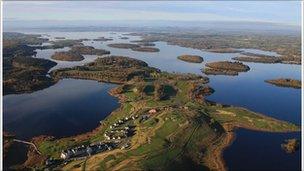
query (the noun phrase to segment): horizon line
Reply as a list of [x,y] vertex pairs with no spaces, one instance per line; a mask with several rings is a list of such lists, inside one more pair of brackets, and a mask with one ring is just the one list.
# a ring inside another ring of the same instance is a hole
[[20,22],[24,21],[37,22],[95,22],[93,21],[100,22],[125,22],[123,23],[132,22],[164,22],[168,21],[173,22],[182,22],[186,23],[193,22],[209,22],[228,23],[252,23],[265,24],[280,25],[297,27],[301,27],[302,25],[302,23],[290,23],[274,22],[270,21],[252,20],[247,20],[249,21],[243,20],[169,20],[171,19],[163,20],[156,20],[152,19],[148,20],[131,20],[133,19],[125,20],[104,20],[106,19],[100,20],[58,20],[38,20],[32,19],[34,20],[13,19],[9,19],[3,18],[3,22]]

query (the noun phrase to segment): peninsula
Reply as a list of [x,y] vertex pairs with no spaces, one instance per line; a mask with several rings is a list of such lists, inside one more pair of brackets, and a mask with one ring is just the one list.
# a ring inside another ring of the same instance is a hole
[[[134,170],[175,170],[179,169],[222,170],[227,170],[222,154],[224,149],[232,143],[235,136],[234,131],[238,128],[244,128],[257,131],[276,132],[293,132],[300,131],[300,127],[294,124],[283,121],[259,114],[244,108],[226,105],[210,101],[205,98],[216,91],[208,85],[209,79],[204,76],[193,74],[169,73],[150,66],[145,62],[134,58],[122,56],[103,56],[90,63],[79,66],[54,70],[47,75],[50,68],[57,64],[51,61],[34,57],[36,48],[47,48],[40,45],[46,41],[35,35],[14,34],[15,38],[5,41],[4,56],[4,94],[30,92],[47,87],[57,82],[61,79],[68,78],[86,79],[120,84],[109,92],[120,100],[120,107],[107,116],[94,130],[76,136],[57,138],[50,136],[38,136],[26,141],[31,144],[28,151],[27,160],[17,169],[58,170],[119,170],[123,169]],[[82,39],[76,40],[65,39],[53,42],[60,42],[57,47],[63,46],[71,49],[63,54],[73,54],[79,57],[83,55],[103,55],[111,53],[105,50],[83,45]],[[240,62],[220,61],[205,64],[210,73],[222,74],[236,74],[248,71],[250,67]],[[283,150],[295,151],[298,144],[293,140],[282,145]],[[13,136],[5,136],[5,150],[12,148]],[[132,49],[142,47],[136,44],[121,44],[117,47]],[[19,36],[28,38],[22,40]],[[29,46],[32,42],[36,46]]]
[[118,87],[111,90],[111,94],[120,99],[121,107],[113,112],[101,122],[100,126],[91,132],[75,136],[58,139],[42,136],[33,138],[32,142],[37,146],[41,154],[36,153],[30,150],[28,154],[29,158],[24,164],[23,168],[50,169],[61,169],[66,170],[80,168],[85,168],[89,170],[117,170],[124,168],[135,170],[158,169],[162,170],[184,168],[195,168],[217,170],[226,170],[225,163],[222,157],[222,152],[233,140],[234,135],[233,130],[239,127],[260,131],[277,132],[291,132],[301,130],[296,125],[261,115],[243,108],[224,105],[209,101],[204,98],[213,92],[212,88],[207,85],[209,78],[193,74],[178,74],[163,72],[155,68],[149,67],[145,62],[128,57],[118,56],[110,56],[97,59],[93,62],[83,66],[52,71],[51,76],[56,80],[63,78],[74,78],[89,79],[98,81],[120,83]]
[[49,60],[31,57],[36,55],[35,49],[36,48],[28,45],[33,45],[42,44],[48,40],[40,37],[42,35],[36,35],[17,33],[13,33],[10,32],[4,33],[3,42],[3,93],[4,95],[8,94],[27,93],[46,88],[55,83],[53,79],[46,76],[47,72],[51,68],[58,64],[57,63]]

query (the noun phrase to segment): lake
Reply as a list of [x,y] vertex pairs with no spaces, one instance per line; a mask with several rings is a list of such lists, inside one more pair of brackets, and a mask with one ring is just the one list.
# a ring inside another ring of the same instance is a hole
[[229,168],[229,170],[237,170],[241,171],[246,170],[268,170],[266,171],[274,170],[272,171],[300,170],[301,166],[301,148],[293,154],[288,154],[280,148],[280,146],[283,140],[296,137],[300,139],[301,133],[270,133],[260,132],[242,129],[236,130],[236,139],[230,147],[225,151],[224,156],[225,161]]
[[[52,135],[60,137],[72,135],[88,131],[96,127],[103,118],[118,106],[116,99],[108,95],[107,91],[113,87],[113,84],[102,84],[94,81],[82,80],[65,79],[46,89],[29,94],[15,95],[4,96],[4,130],[13,131],[17,133],[19,137],[29,138],[35,135],[44,134]],[[245,63],[250,67],[250,71],[244,73],[240,73],[239,76],[207,76],[211,79],[209,85],[215,89],[215,93],[208,97],[209,100],[231,105],[245,107],[251,110],[270,116],[297,124],[301,125],[301,90],[297,89],[277,87],[264,82],[267,79],[273,79],[283,77],[301,79],[301,65]],[[112,34],[108,32],[46,32],[52,37],[65,37],[69,39],[74,39],[87,38],[91,39],[103,36],[107,38],[111,37],[115,40],[106,42],[94,41],[85,41],[82,43],[98,48],[102,48],[111,51],[112,55],[128,56],[142,60],[146,62],[151,66],[156,67],[164,71],[187,73],[194,73],[203,75],[200,70],[206,62],[225,60],[230,60],[238,54],[236,53],[212,53],[190,48],[186,48],[168,44],[164,42],[156,42],[156,47],[160,49],[160,52],[152,53],[131,51],[130,49],[120,49],[108,47],[107,43],[128,42],[132,40],[140,40],[139,36],[126,36],[131,39],[123,40],[118,37],[125,33]],[[278,134],[258,132],[240,129],[236,131],[237,137],[235,141],[224,153],[224,158],[227,162],[228,167],[232,170],[242,170],[250,168],[271,168],[271,163],[275,163],[274,168],[300,170],[300,152],[293,154],[285,154],[280,145],[284,139],[296,137],[301,138],[299,133]],[[201,64],[188,63],[177,59],[176,57],[183,54],[201,55],[205,61]],[[58,62],[58,65],[51,69],[70,67],[80,65],[94,60],[97,56],[96,55],[85,56],[86,60],[79,62]],[[49,59],[52,54],[56,51],[66,51],[68,48],[62,49],[50,50],[37,50],[37,57]],[[252,49],[246,49],[246,51],[264,54],[276,55],[276,53]],[[264,148],[267,148],[267,154],[262,152]],[[242,157],[245,153],[247,157]]]
[[60,137],[74,135],[90,131],[97,127],[100,121],[104,119],[107,115],[117,108],[119,107],[118,99],[108,94],[108,91],[116,86],[115,84],[101,83],[96,81],[71,79],[63,79],[56,84],[48,88],[27,94],[9,95],[4,96],[3,101],[4,122],[3,129],[14,134],[21,139],[28,139],[34,136],[41,135],[51,135],[56,137]]

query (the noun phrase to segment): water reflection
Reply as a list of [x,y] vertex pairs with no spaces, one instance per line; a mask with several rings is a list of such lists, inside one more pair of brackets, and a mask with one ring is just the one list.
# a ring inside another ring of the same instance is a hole
[[70,79],[63,79],[53,86],[43,90],[28,94],[8,95],[3,97],[3,108],[4,130],[15,134],[20,138],[28,138],[42,134],[47,135],[51,135],[59,137],[78,134],[89,131],[97,127],[99,121],[106,117],[111,112],[119,106],[117,99],[109,95],[108,91],[116,86],[112,84],[100,83],[95,81]]

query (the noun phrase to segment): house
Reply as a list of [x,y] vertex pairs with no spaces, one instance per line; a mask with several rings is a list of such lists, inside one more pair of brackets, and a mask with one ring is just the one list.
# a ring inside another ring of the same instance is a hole
[[121,149],[124,150],[122,149],[127,149],[131,146],[129,145],[131,144],[127,143],[123,145],[122,145]]
[[151,111],[150,109],[148,113],[150,114],[154,114],[158,111],[155,109],[151,109]]
[[56,162],[53,158],[49,158],[45,161],[45,165],[48,166],[52,165]]
[[89,145],[86,149],[87,154],[88,154],[90,157],[93,152],[93,150]]
[[76,157],[80,156],[87,155],[87,150],[86,152],[87,147],[83,145],[82,146],[73,148],[71,149],[66,150],[62,151],[60,157],[65,160],[66,159],[73,158],[71,157]]
[[112,150],[112,146],[108,144],[105,144],[105,145],[108,150]]
[[105,132],[104,137],[108,140],[110,140],[110,136],[106,133]]
[[[104,142],[99,142],[97,143],[88,145],[88,146],[83,145],[81,146],[65,150],[62,151],[60,155],[61,158],[65,160],[70,159],[75,157],[80,158],[85,156],[89,156],[96,153],[101,152],[108,150],[111,150],[118,145],[112,142],[102,143]],[[47,164],[48,162],[49,166],[52,161],[51,157],[50,160],[47,160]],[[117,139],[120,138],[122,137],[117,137]],[[116,139],[114,136],[113,139]],[[110,138],[109,136],[106,137]]]
[[145,120],[149,119],[149,115],[142,115],[141,117],[141,121],[145,121]]
[[65,159],[63,160],[68,159],[72,156],[72,152],[69,150],[63,150],[61,153],[60,158]]

